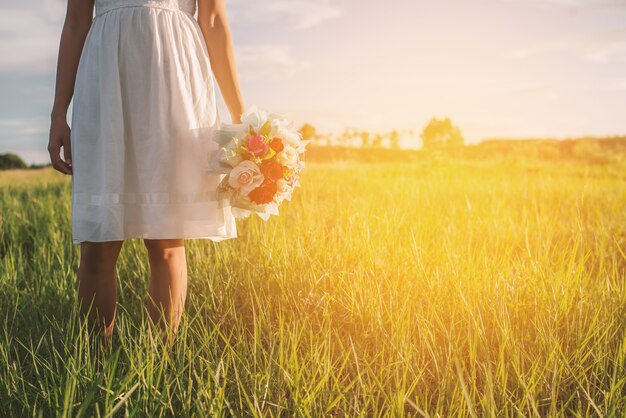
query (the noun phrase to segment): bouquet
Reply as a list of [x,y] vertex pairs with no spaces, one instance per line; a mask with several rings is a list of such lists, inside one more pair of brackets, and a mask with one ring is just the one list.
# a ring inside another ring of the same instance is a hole
[[216,173],[225,174],[218,186],[218,194],[230,203],[233,215],[237,218],[247,218],[253,211],[264,220],[269,219],[270,215],[278,215],[278,207],[283,200],[290,200],[294,188],[300,186],[299,175],[305,164],[303,160],[306,144],[310,141],[304,141],[299,133],[291,128],[293,123],[274,114],[269,114],[253,106],[243,115],[241,124],[223,124],[215,136],[219,148],[211,153],[209,162],[210,170]]

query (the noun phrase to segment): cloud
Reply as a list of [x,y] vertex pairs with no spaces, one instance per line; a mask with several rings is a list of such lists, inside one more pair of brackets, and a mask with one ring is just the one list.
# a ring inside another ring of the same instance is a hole
[[558,5],[569,7],[580,8],[590,8],[605,7],[624,6],[620,1],[600,0],[547,0],[548,3],[552,3]]
[[53,70],[56,62],[56,57],[64,13],[63,4],[57,0],[29,0],[11,4],[9,3],[0,7],[0,68],[0,72],[13,71],[17,70],[29,73],[44,73]]
[[233,19],[243,19],[254,22],[273,22],[284,23],[296,30],[303,30],[315,27],[329,20],[337,18],[344,14],[342,9],[337,6],[334,0],[273,0],[260,2],[240,1],[233,2],[232,9]]
[[292,76],[298,72],[309,67],[311,63],[305,62],[300,62],[292,58],[289,54],[288,48],[282,46],[267,44],[262,45],[241,45],[237,47],[238,60],[238,70],[242,79],[251,80],[277,80]]
[[621,61],[622,62],[626,62],[626,40],[621,42],[617,42],[603,46],[592,52],[585,55],[585,58],[590,61],[601,63]]
[[501,0],[510,3],[530,3],[542,6],[542,5],[564,7],[573,11],[584,10],[604,9],[609,8],[622,8],[626,7],[626,3],[622,0]]
[[13,140],[24,137],[35,136],[39,136],[43,137],[47,136],[49,125],[49,119],[42,117],[21,117],[17,118],[6,118],[0,119],[0,133],[1,131],[0,139],[4,139],[3,143],[9,140]]
[[36,116],[34,117],[0,118],[0,153],[10,152],[17,154],[29,163],[33,162],[42,163],[49,161],[49,157],[46,148],[48,138],[49,124],[49,119]]
[[511,58],[525,58],[546,53],[555,52],[565,50],[569,48],[571,44],[566,42],[560,41],[554,41],[525,48],[509,51],[505,53],[505,56]]
[[603,63],[607,62],[622,61],[626,60],[626,29],[606,31],[593,34],[560,39],[550,41],[525,48],[508,51],[503,55],[508,58],[522,59],[540,55],[559,53],[567,53],[572,54],[584,60]]
[[532,83],[525,84],[520,84],[517,86],[503,91],[502,93],[507,97],[515,96],[516,97],[525,96],[543,100],[549,100],[558,98],[559,94],[556,86],[548,84]]

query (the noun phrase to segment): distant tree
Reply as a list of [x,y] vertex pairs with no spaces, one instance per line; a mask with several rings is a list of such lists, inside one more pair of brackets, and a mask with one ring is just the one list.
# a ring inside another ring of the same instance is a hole
[[394,149],[398,149],[399,148],[400,136],[398,132],[394,128],[389,134],[389,142],[390,148]]
[[48,167],[50,167],[53,165],[49,162],[47,163],[34,163],[30,164],[28,168],[31,169],[40,169]]
[[446,146],[462,146],[464,142],[460,129],[453,125],[450,119],[448,117],[441,119],[433,118],[423,130],[421,136],[423,143],[424,149]]
[[348,127],[347,126],[341,134],[339,138],[339,144],[346,146],[355,146],[356,140],[360,141],[361,139],[360,132],[356,128]]
[[360,133],[361,143],[362,147],[368,147],[372,144],[371,143],[370,133],[366,131],[361,131]]
[[326,133],[322,134],[316,134],[315,136],[315,140],[316,144],[324,146],[330,146],[332,143],[332,137],[329,133]]
[[383,135],[379,133],[378,133],[376,134],[375,134],[372,142],[372,146],[376,148],[382,148],[383,142]]
[[28,168],[26,164],[18,155],[10,153],[6,153],[4,154],[0,154],[0,170],[17,169],[21,169]]
[[337,136],[336,140],[339,145],[348,145],[352,137],[352,133],[350,129],[346,128]]
[[299,130],[299,131],[301,135],[304,140],[309,140],[314,138],[317,136],[317,132],[316,128],[312,125],[308,123],[305,123]]

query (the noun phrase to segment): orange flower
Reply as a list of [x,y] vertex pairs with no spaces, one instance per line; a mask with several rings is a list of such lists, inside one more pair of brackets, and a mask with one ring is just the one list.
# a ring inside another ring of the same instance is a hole
[[260,166],[260,169],[265,178],[273,182],[283,177],[285,172],[286,167],[279,163],[274,159],[269,159],[263,161]]
[[264,204],[268,203],[272,201],[277,191],[277,187],[276,183],[266,181],[256,188],[249,192],[248,196],[251,201],[257,204]]
[[269,145],[274,151],[279,152],[283,150],[284,146],[281,139],[280,138],[274,137],[269,143]]

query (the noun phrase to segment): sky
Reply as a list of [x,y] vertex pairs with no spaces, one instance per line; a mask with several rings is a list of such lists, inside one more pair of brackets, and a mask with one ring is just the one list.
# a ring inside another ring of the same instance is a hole
[[[380,132],[392,129],[420,132],[431,118],[449,116],[471,144],[487,138],[562,137],[626,134],[626,0],[391,0],[386,2],[369,0],[226,0],[245,104],[256,106],[292,119],[296,125],[309,121],[324,133],[338,133],[348,127]],[[48,162],[47,145],[59,40],[65,12],[65,0],[22,0],[0,3],[0,152],[15,152],[30,163]],[[221,97],[218,104],[223,120],[229,117]]]

